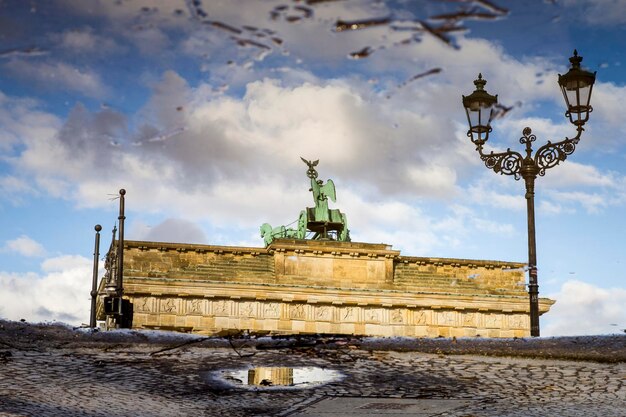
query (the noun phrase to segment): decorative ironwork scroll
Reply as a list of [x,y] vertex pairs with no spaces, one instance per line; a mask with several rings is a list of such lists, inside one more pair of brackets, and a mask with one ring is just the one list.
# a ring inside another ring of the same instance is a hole
[[571,155],[574,151],[579,139],[578,137],[571,139],[567,138],[561,142],[551,143],[550,141],[538,149],[535,158],[536,163],[539,170],[538,175],[544,176],[546,170],[554,167],[566,159],[568,155]]
[[495,172],[504,175],[513,175],[516,180],[520,179],[520,173],[522,161],[522,156],[518,153],[507,149],[507,152],[501,153],[496,153],[492,152],[489,154],[483,154],[481,150],[481,158],[484,162],[486,167],[493,170]]

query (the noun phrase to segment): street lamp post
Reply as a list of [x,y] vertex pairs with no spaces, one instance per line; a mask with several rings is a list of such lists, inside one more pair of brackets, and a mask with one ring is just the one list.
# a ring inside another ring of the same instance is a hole
[[565,115],[576,128],[577,133],[575,137],[553,143],[549,141],[533,154],[532,143],[537,139],[529,127],[524,128],[519,142],[525,146],[525,156],[509,149],[505,152],[495,153],[482,151],[492,129],[490,125],[493,117],[493,108],[497,101],[497,96],[490,95],[484,88],[486,82],[480,73],[474,83],[477,89],[468,96],[462,96],[463,105],[466,111],[469,125],[468,136],[474,144],[486,167],[500,174],[513,176],[516,180],[524,179],[526,191],[525,196],[527,203],[529,291],[531,336],[536,337],[540,336],[539,323],[539,299],[535,232],[534,187],[536,176],[544,176],[547,169],[553,168],[573,153],[583,131],[592,109],[590,102],[592,88],[595,81],[595,74],[580,68],[581,59],[576,50],[570,59],[571,67],[565,75],[559,75],[558,82],[563,94],[567,108]]
[[117,253],[117,281],[116,296],[119,297],[118,311],[119,315],[123,315],[122,308],[122,299],[124,290],[123,283],[123,273],[124,251],[124,222],[126,218],[125,215],[125,199],[126,189],[119,189],[119,196],[120,201],[119,206],[119,213],[118,220],[119,228],[118,233],[119,235]]
[[98,267],[100,239],[100,232],[102,229],[101,225],[97,224],[94,228],[96,232],[95,236],[94,253],[93,267],[92,282],[91,299],[90,322],[90,327],[95,329],[96,325],[96,308],[98,291],[97,290]]

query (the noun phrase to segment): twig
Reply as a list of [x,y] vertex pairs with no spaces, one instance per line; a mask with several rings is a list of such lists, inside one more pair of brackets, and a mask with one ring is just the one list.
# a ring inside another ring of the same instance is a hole
[[251,357],[255,355],[256,353],[256,352],[249,354],[243,355],[238,351],[234,345],[231,337],[227,337],[228,341],[231,347],[239,357],[243,358],[246,357]]
[[209,339],[208,337],[204,338],[187,341],[183,343],[177,345],[164,348],[151,353],[150,352],[150,356],[153,356],[160,353],[180,348],[181,347],[192,344],[197,343],[203,342]]

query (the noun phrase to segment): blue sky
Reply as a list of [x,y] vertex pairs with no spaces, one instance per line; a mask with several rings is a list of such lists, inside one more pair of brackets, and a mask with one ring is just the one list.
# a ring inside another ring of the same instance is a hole
[[[492,1],[216,1],[172,0],[23,2],[4,0],[0,10],[0,317],[37,321],[60,320],[75,324],[87,321],[95,223],[103,224],[103,253],[117,217],[117,201],[111,199],[121,187],[127,189],[127,238],[262,247],[257,227],[265,221],[275,225],[292,223],[301,209],[312,204],[301,157],[320,160],[320,177],[333,179],[337,187],[337,207],[347,214],[354,241],[388,243],[406,255],[527,261],[524,184],[486,170],[465,134],[467,127],[460,96],[470,94],[479,71],[488,80],[487,90],[513,109],[494,122],[488,146],[496,150],[518,147],[522,129],[530,125],[540,144],[576,135],[567,118],[556,75],[567,71],[574,47],[584,57],[583,66],[598,73],[592,101],[593,113],[575,153],[537,181],[536,206],[540,295],[558,299],[551,312],[542,317],[542,335],[620,333],[626,326],[626,287],[623,276],[625,259],[626,139],[621,100],[625,96],[626,2],[622,0]],[[355,23],[358,29],[338,30]]]

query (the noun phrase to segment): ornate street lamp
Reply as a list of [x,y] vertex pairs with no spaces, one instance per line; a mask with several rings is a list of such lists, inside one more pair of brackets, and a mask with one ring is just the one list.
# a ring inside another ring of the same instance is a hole
[[536,177],[545,175],[545,171],[556,166],[573,153],[583,131],[583,127],[592,111],[590,103],[592,87],[595,81],[595,74],[580,68],[581,59],[576,50],[570,59],[571,67],[567,73],[559,76],[558,82],[563,94],[567,108],[565,114],[578,131],[574,138],[568,138],[556,143],[549,142],[539,148],[533,156],[532,142],[537,139],[529,127],[524,128],[520,143],[525,145],[525,157],[509,148],[506,152],[496,153],[487,153],[482,150],[492,130],[490,124],[493,117],[493,108],[497,101],[497,96],[489,95],[484,88],[486,82],[480,73],[474,83],[477,89],[468,96],[461,96],[468,118],[469,128],[467,135],[476,146],[477,151],[487,167],[500,174],[511,175],[517,180],[524,178],[526,188],[528,235],[528,258],[531,336],[539,337],[539,305],[537,271],[534,205],[534,185]]

